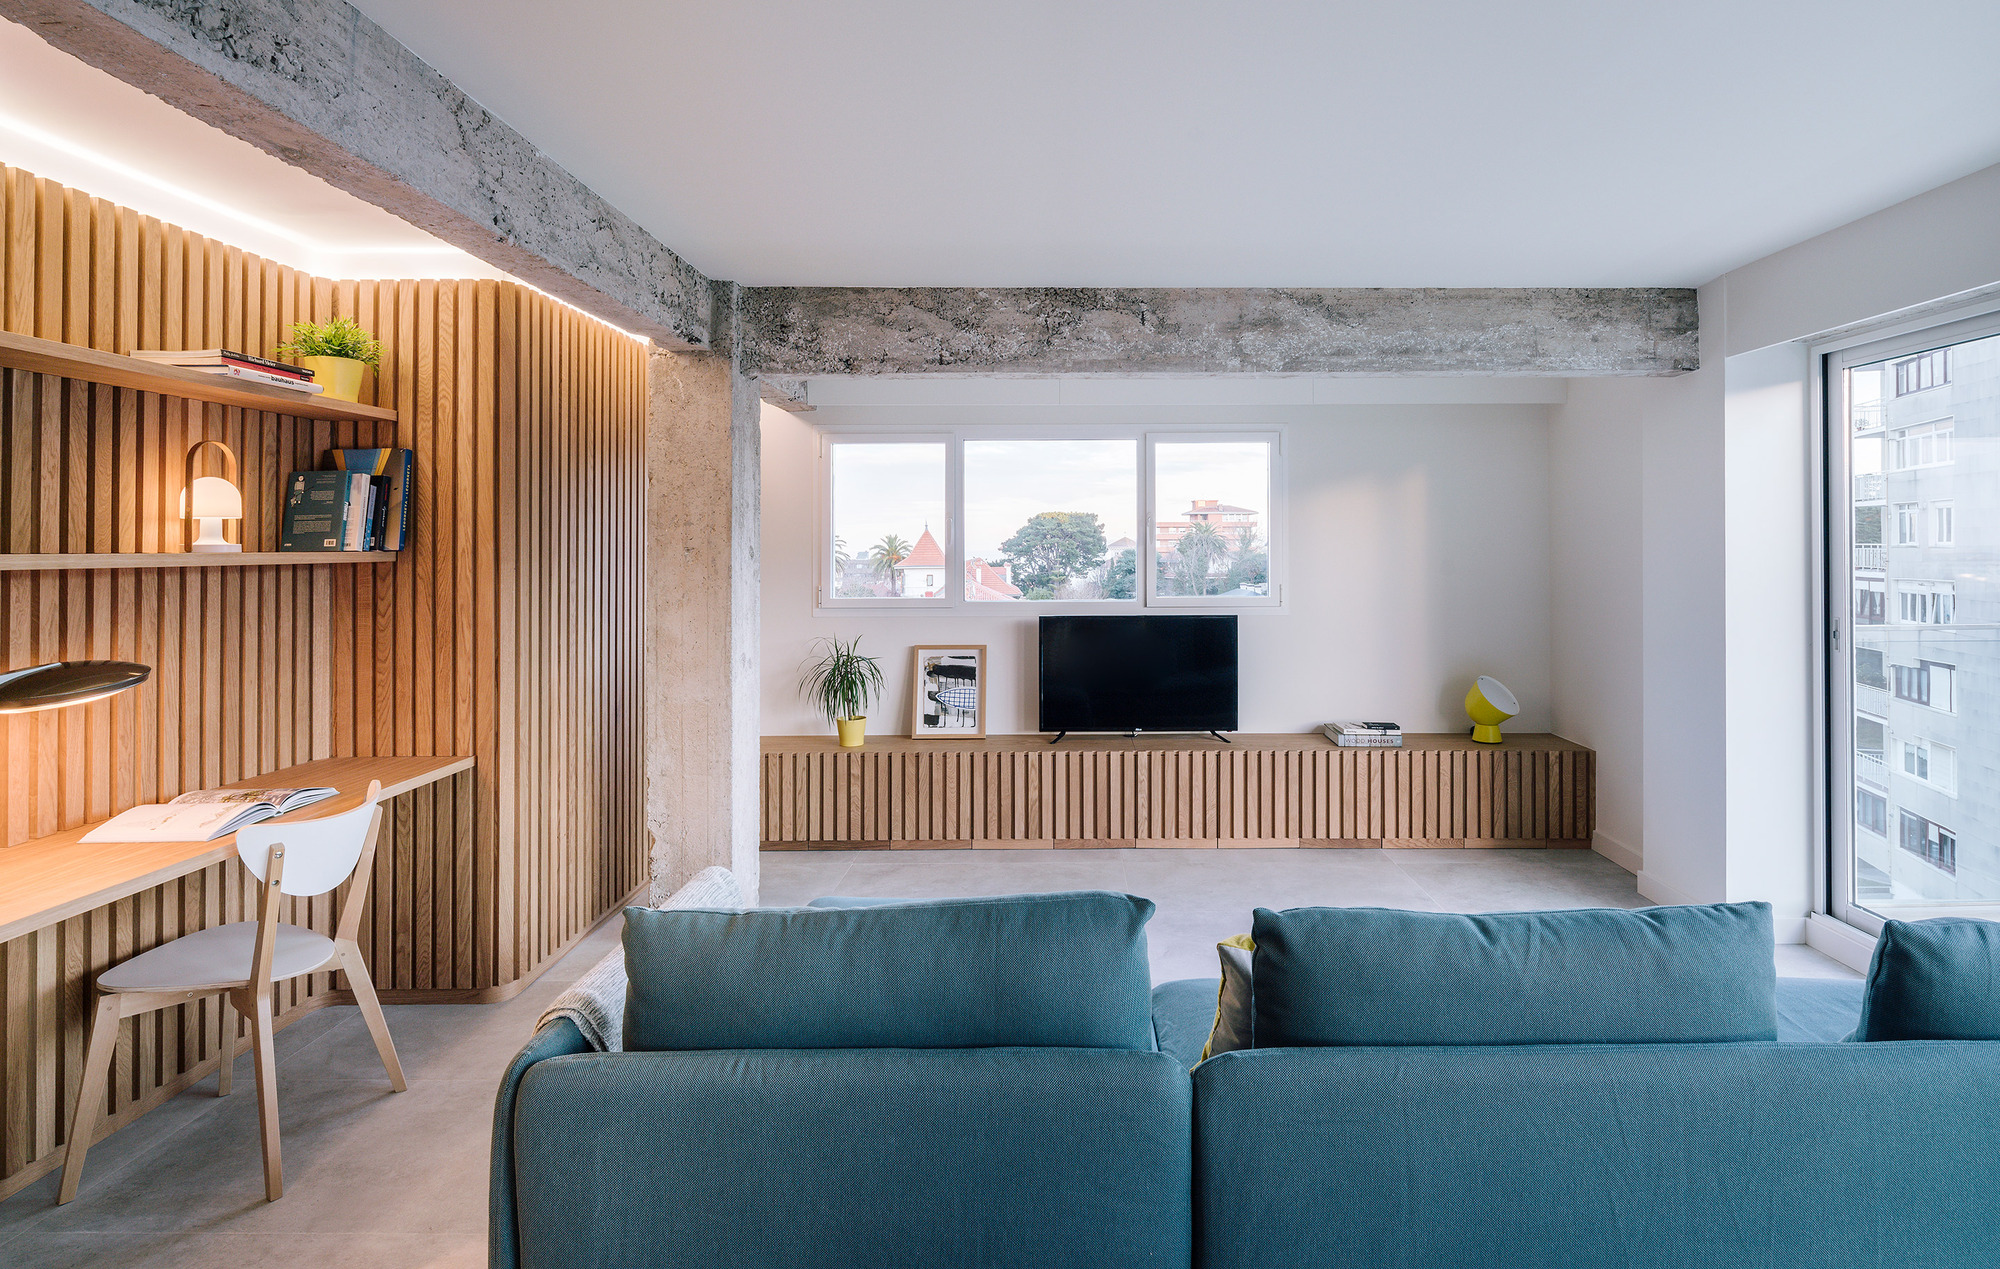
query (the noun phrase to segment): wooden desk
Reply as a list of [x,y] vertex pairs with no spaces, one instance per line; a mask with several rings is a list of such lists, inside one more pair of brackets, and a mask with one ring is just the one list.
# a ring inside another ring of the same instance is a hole
[[[159,843],[89,843],[80,840],[94,822],[0,850],[0,943],[236,856],[234,833],[208,842]],[[329,786],[341,792],[280,820],[307,819],[344,812],[360,805],[370,780],[380,780],[384,798],[416,789],[473,767],[471,756],[343,758],[307,762],[222,787],[232,788]]]

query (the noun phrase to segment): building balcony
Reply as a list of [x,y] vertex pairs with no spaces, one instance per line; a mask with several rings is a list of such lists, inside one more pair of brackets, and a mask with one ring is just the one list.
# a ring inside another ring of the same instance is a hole
[[1859,503],[1882,502],[1885,498],[1885,476],[1881,473],[1869,473],[1854,476],[1854,502]]
[[1879,431],[1884,426],[1884,404],[1880,401],[1851,405],[1850,411],[1854,434],[1859,435]]
[[1857,753],[1855,760],[1855,777],[1858,783],[1883,791],[1887,791],[1889,770],[1884,759],[1865,753]]
[[1886,570],[1886,546],[1881,544],[1858,544],[1853,547],[1853,567],[1858,571],[1867,571],[1882,572]]
[[1890,695],[1886,689],[1857,683],[1854,689],[1854,705],[1857,710],[1877,718],[1887,719],[1889,713]]

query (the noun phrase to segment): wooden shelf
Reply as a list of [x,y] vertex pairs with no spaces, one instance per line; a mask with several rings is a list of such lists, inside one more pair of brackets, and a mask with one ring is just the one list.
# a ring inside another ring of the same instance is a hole
[[350,403],[225,376],[213,375],[80,346],[0,331],[0,366],[263,412],[323,420],[399,422],[397,412],[365,404]]
[[394,563],[399,557],[399,552],[322,551],[318,552],[198,553],[172,552],[131,553],[0,553],[0,572],[145,568],[191,568],[296,565]]

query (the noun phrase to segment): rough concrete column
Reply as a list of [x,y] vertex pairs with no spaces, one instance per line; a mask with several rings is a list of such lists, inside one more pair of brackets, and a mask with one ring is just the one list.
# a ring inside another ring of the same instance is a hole
[[663,897],[705,866],[724,865],[735,871],[751,903],[758,892],[759,656],[760,402],[757,387],[721,355],[656,351],[650,359],[647,451],[646,720],[647,815],[656,896]]

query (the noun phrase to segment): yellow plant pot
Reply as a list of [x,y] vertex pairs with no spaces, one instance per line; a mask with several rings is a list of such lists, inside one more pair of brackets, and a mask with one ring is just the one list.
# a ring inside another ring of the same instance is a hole
[[314,382],[324,387],[323,397],[357,403],[366,363],[351,358],[320,356],[306,356],[297,358],[300,365],[314,372]]
[[865,740],[866,716],[858,716],[850,718],[838,719],[836,723],[840,747],[851,748],[864,746]]

